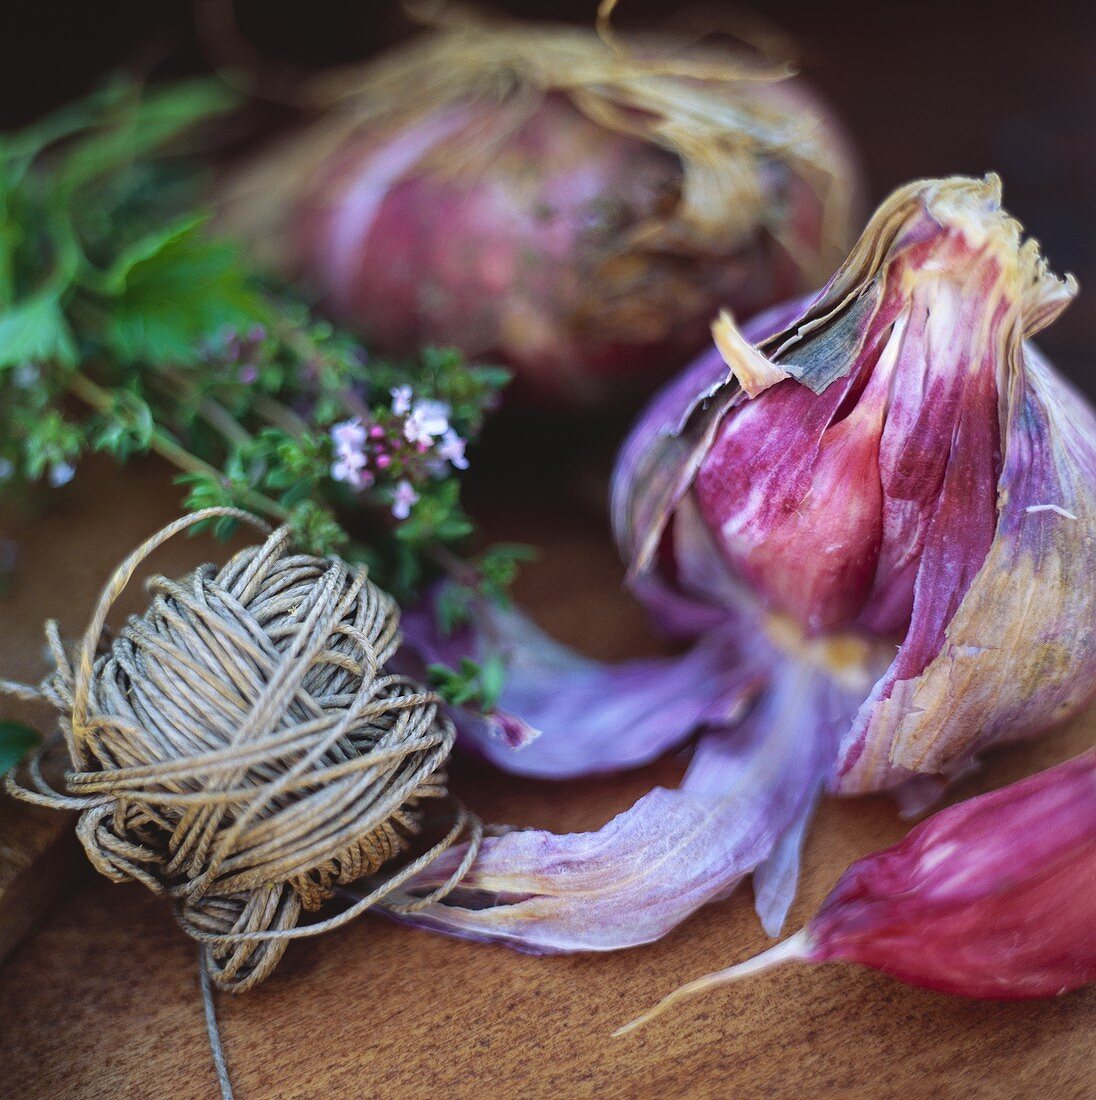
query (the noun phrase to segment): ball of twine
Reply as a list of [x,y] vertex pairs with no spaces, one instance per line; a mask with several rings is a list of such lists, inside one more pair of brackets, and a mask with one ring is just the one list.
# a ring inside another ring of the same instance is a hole
[[151,605],[99,653],[108,612],[141,563],[163,542],[198,522],[225,515],[270,529],[253,516],[231,509],[212,509],[178,520],[148,540],[118,567],[102,595],[72,666],[53,623],[46,628],[57,670],[37,689],[0,681],[0,688],[23,697],[44,697],[57,707],[72,768],[59,792],[43,776],[40,752],[5,782],[10,792],[26,801],[80,811],[77,833],[95,868],[114,881],[134,880],[175,899],[180,925],[204,946],[205,967],[215,984],[238,992],[270,975],[291,939],[331,930],[381,900],[468,834],[467,856],[443,886],[404,908],[426,906],[451,892],[475,857],[482,831],[478,821],[457,805],[447,836],[376,884],[350,908],[327,920],[300,926],[301,912],[318,908],[338,886],[377,872],[405,849],[426,825],[427,809],[447,798],[445,764],[456,736],[437,696],[385,667],[399,646],[399,607],[365,573],[341,560],[293,553],[286,528],[236,554],[224,567],[201,566],[184,580],[150,579]]

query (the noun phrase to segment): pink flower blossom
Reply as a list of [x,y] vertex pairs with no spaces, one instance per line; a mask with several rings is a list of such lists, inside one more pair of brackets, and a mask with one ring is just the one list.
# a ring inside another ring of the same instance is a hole
[[50,485],[55,488],[59,488],[68,483],[72,480],[75,474],[75,467],[67,461],[59,461],[51,465],[48,472],[48,480]]
[[366,457],[361,451],[348,451],[341,454],[331,467],[331,475],[334,480],[348,484],[357,491],[370,487],[375,481],[374,474],[365,468],[366,464]]
[[410,412],[413,396],[413,392],[410,385],[404,385],[393,387],[390,391],[392,402],[392,410],[395,415],[400,416],[405,416]]
[[401,521],[409,517],[413,505],[419,501],[420,496],[408,480],[404,479],[398,482],[393,494],[392,511],[393,516]]
[[367,437],[367,432],[360,418],[354,418],[334,425],[330,430],[331,436],[340,455],[351,452],[359,451],[364,447]]
[[31,389],[37,384],[41,376],[40,368],[34,362],[26,362],[15,368],[12,377],[15,386],[20,389]]
[[439,456],[449,462],[455,469],[466,470],[469,466],[469,462],[465,455],[466,441],[456,433],[454,429],[450,427],[446,431],[436,449]]
[[432,445],[435,439],[443,436],[449,428],[450,407],[447,403],[433,400],[422,400],[417,402],[404,424],[404,433],[407,440],[414,444],[424,444],[428,447]]

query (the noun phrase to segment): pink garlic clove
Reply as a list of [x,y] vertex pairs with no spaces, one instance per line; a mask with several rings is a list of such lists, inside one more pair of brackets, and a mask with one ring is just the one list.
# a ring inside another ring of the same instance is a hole
[[806,928],[761,955],[683,986],[647,1013],[618,1031],[618,1035],[644,1024],[687,996],[791,962],[858,962],[915,986],[980,999],[1025,999],[1057,996],[1096,980],[1096,748],[1065,763],[998,790],[951,806],[918,825],[897,845],[859,860],[845,872]]

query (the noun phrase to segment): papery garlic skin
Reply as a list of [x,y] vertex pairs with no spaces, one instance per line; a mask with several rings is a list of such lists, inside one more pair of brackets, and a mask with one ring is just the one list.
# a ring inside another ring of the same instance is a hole
[[[715,382],[711,356],[654,402],[623,449],[614,483],[614,524],[636,588],[658,619],[667,590],[701,605],[764,607],[796,619],[807,633],[850,632],[899,648],[844,737],[830,785],[844,794],[896,787],[914,778],[957,770],[988,744],[1039,732],[1079,709],[1092,696],[1096,675],[1096,424],[1090,409],[1025,342],[1058,314],[1077,290],[1074,280],[1052,277],[1033,242],[1022,243],[1019,225],[1000,210],[1000,182],[992,178],[916,182],[897,192],[878,210],[852,254],[823,291],[793,321],[773,316],[770,331],[735,339],[721,320],[718,346],[729,356],[730,378]],[[740,373],[755,393],[751,399],[735,380]]]
[[449,707],[460,745],[514,774],[545,779],[568,779],[636,767],[662,756],[704,727],[735,725],[750,706],[763,680],[754,663],[745,659],[724,622],[681,655],[598,663],[551,639],[516,607],[498,607],[483,599],[471,602],[468,623],[447,634],[438,628],[436,606],[444,596],[446,582],[440,583],[421,603],[402,614],[401,625],[404,643],[400,658],[407,673],[424,679],[431,664],[458,667],[463,659],[504,661],[506,676],[498,702],[485,714],[475,708]]
[[[717,347],[656,397],[621,453],[614,485],[614,523],[636,593],[665,632],[690,644],[679,657],[601,666],[564,651],[512,613],[477,610],[462,649],[444,659],[507,653],[515,675],[494,727],[456,715],[468,741],[506,770],[567,777],[635,764],[696,734],[696,747],[680,788],[654,790],[596,831],[562,836],[535,829],[487,839],[463,882],[467,890],[398,918],[454,934],[538,952],[615,949],[652,941],[753,874],[756,906],[766,930],[776,935],[794,895],[800,848],[820,792],[893,789],[907,810],[925,806],[987,744],[1039,732],[1081,706],[1094,688],[1093,498],[1096,485],[1093,414],[1024,341],[1068,302],[1076,286],[1054,279],[1000,208],[997,182],[960,179],[914,183],[885,202],[844,267],[815,299],[782,307],[738,332],[722,319]],[[464,858],[458,848],[393,900],[397,909],[430,893]],[[436,642],[412,620],[406,640],[428,662]],[[723,355],[750,381],[751,399],[727,372]]]
[[[713,717],[700,736],[679,789],[655,788],[599,829],[587,833],[555,834],[542,830],[521,830],[486,839],[459,889],[442,902],[404,912],[405,907],[446,880],[463,858],[464,848],[453,849],[390,899],[393,917],[406,923],[476,940],[499,942],[533,953],[616,950],[659,939],[704,904],[726,896],[748,875],[753,873],[757,911],[768,932],[778,934],[795,894],[802,844],[840,734],[855,711],[859,695],[813,662],[784,662],[762,642],[753,648],[775,681],[753,711],[724,725]],[[543,741],[567,738],[567,729],[551,729],[527,747],[514,750],[507,770],[537,774],[555,756],[573,774],[574,764],[564,750],[537,750]],[[612,727],[601,726],[603,749],[587,743],[590,771],[615,750]],[[523,752],[534,753],[533,767],[520,763]],[[588,743],[593,731],[579,731]],[[500,751],[491,758],[506,763]]]
[[1035,735],[1076,713],[1092,698],[1096,673],[1096,420],[1086,402],[1029,346],[1025,347],[1023,373],[1013,380],[1012,398],[1006,408],[1005,465],[998,487],[998,523],[989,553],[947,626],[943,646],[919,676],[898,682],[887,697],[877,687],[841,748],[839,790],[853,792],[891,784],[896,776],[946,770],[986,745]]
[[406,352],[434,342],[512,366],[518,376],[514,394],[576,406],[605,404],[628,389],[648,388],[685,363],[706,343],[711,315],[728,303],[745,316],[816,284],[839,256],[852,233],[861,191],[850,147],[830,113],[787,68],[669,35],[616,49],[586,29],[490,22],[462,11],[460,18],[363,67],[312,87],[322,111],[312,124],[239,175],[223,193],[222,224],[280,272],[307,278],[333,312],[385,351]]

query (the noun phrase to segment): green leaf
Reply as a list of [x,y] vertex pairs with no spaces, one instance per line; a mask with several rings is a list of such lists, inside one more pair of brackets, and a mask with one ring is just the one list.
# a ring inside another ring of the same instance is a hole
[[129,277],[135,268],[154,259],[163,251],[195,231],[209,220],[208,215],[187,215],[145,235],[122,249],[111,265],[94,283],[95,289],[105,295],[115,296],[123,294],[127,288]]
[[427,669],[429,680],[446,702],[456,706],[464,706],[473,700],[476,694],[476,675],[478,668],[469,659],[465,658],[459,671],[438,663],[430,664]]
[[70,465],[79,457],[84,445],[84,435],[80,426],[66,419],[62,411],[57,408],[50,408],[45,411],[24,416],[19,424],[23,437],[23,459],[26,476],[32,480],[40,479],[51,469],[59,470]]
[[6,181],[0,179],[0,311],[6,312],[15,303],[16,295],[17,255],[25,239],[25,228],[8,210],[8,196],[4,194],[3,185]]
[[535,548],[524,544],[510,543],[500,543],[490,547],[481,554],[477,563],[483,594],[497,604],[506,605],[509,599],[509,590],[515,578],[520,564],[533,560],[538,556]]
[[26,299],[0,316],[0,369],[25,363],[54,361],[64,365],[71,365],[76,361],[77,353],[76,345],[57,294],[43,291]]
[[479,678],[481,703],[485,711],[492,711],[497,705],[505,684],[507,669],[506,661],[501,655],[495,654],[490,656],[480,664]]
[[474,707],[484,711],[490,711],[496,707],[505,682],[507,668],[504,658],[498,655],[493,655],[480,664],[468,657],[462,658],[458,670],[440,663],[429,664],[427,671],[429,680],[444,700],[452,705]]
[[513,378],[513,371],[503,367],[490,365],[473,365],[467,368],[470,375],[482,386],[491,390],[500,390],[506,387]]
[[314,555],[325,556],[334,553],[347,542],[347,535],[330,511],[313,500],[304,500],[293,508],[287,521],[295,541],[301,548]]
[[226,479],[201,471],[179,473],[174,479],[176,483],[187,487],[187,494],[184,500],[185,510],[197,512],[211,508],[232,506],[235,502]]
[[144,242],[145,255],[131,257],[124,274],[124,286],[110,303],[99,337],[108,350],[125,362],[145,362],[154,366],[196,362],[199,357],[202,340],[223,326],[244,327],[264,322],[268,317],[267,306],[230,244],[204,237],[198,218],[178,227],[161,240]]
[[0,141],[0,152],[7,175],[16,183],[20,180],[24,171],[37,156],[50,145],[99,123],[107,109],[118,101],[129,89],[116,79],[106,86],[73,103],[67,104],[41,119],[25,127],[15,134],[4,136]]
[[444,586],[434,603],[435,618],[439,629],[446,636],[452,635],[459,627],[467,624],[471,619],[471,612],[476,593],[466,585],[451,583]]
[[129,390],[121,389],[111,392],[111,405],[92,422],[90,438],[94,450],[108,452],[123,462],[134,454],[142,454],[148,450],[155,431],[155,422],[151,408],[141,396]]
[[140,157],[159,151],[163,146],[200,122],[225,112],[237,103],[237,98],[224,84],[205,79],[177,83],[154,89],[133,89],[130,95],[120,98],[98,128],[65,148],[65,153],[56,171],[56,182],[60,192],[70,195],[91,181],[124,168]]
[[424,545],[430,542],[450,543],[459,541],[473,532],[475,526],[459,507],[460,483],[455,478],[428,486],[424,486],[421,498],[415,506],[409,519],[400,524],[395,533],[396,539],[415,545]]
[[12,721],[0,721],[0,775],[4,774],[17,764],[29,750],[39,743],[40,737],[34,729],[21,723]]

